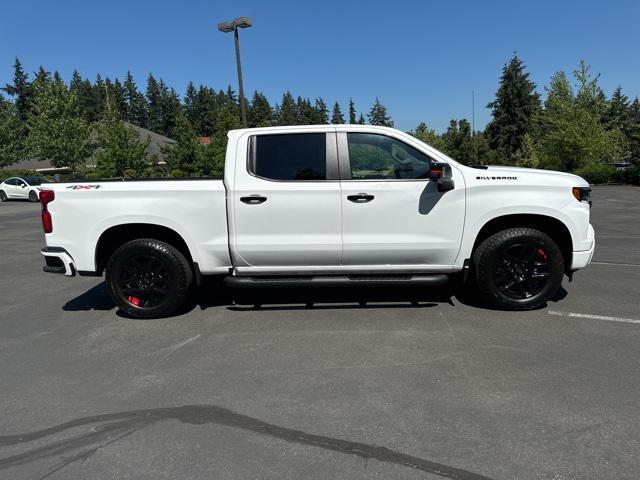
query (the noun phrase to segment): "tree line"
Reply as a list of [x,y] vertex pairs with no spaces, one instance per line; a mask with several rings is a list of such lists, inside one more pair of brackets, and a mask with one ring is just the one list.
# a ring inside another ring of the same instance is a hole
[[[57,167],[69,167],[79,175],[112,177],[127,176],[189,176],[216,175],[222,172],[228,130],[240,127],[240,100],[232,88],[216,90],[208,86],[189,83],[182,98],[162,80],[149,75],[143,92],[129,71],[123,80],[98,77],[92,82],[75,71],[67,84],[57,72],[51,73],[42,67],[29,76],[16,58],[12,82],[5,84],[0,95],[0,166],[12,164],[28,158],[48,159]],[[612,164],[629,161],[635,166],[625,172],[623,180],[637,181],[640,164],[640,103],[637,98],[630,102],[619,86],[608,99],[599,84],[599,75],[593,75],[587,63],[581,62],[570,76],[561,71],[555,74],[544,88],[546,93],[544,101],[520,58],[516,54],[504,65],[495,98],[487,107],[491,109],[491,120],[483,131],[473,131],[467,118],[453,119],[441,135],[422,122],[410,133],[464,164],[486,164],[549,168],[577,173],[592,181],[606,181],[620,175]],[[365,114],[358,111],[351,98],[344,111],[337,101],[331,107],[321,98],[295,97],[287,90],[278,103],[272,105],[264,94],[256,90],[246,104],[248,127],[341,123],[394,126],[386,107],[377,98]],[[177,140],[176,144],[165,148],[167,167],[158,167],[147,152],[147,143],[128,125],[135,125]],[[198,137],[209,137],[210,143],[202,143]],[[91,168],[87,169],[87,158],[91,158]]]

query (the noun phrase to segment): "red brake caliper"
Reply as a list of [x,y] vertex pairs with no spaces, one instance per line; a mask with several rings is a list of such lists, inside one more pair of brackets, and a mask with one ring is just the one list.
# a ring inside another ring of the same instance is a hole
[[548,256],[545,251],[541,248],[538,248],[537,250],[537,254],[539,258],[543,259],[545,262],[548,261]]
[[139,306],[140,302],[140,299],[138,298],[133,296],[129,296],[128,299],[128,301],[132,304],[136,306]]

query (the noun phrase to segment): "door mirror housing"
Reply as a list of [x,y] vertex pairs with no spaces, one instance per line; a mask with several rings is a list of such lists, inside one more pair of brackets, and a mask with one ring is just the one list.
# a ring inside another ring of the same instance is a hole
[[455,184],[453,179],[451,178],[440,178],[437,182],[438,191],[441,192],[446,192],[454,189],[455,188]]
[[444,192],[452,190],[456,187],[452,177],[452,173],[451,166],[446,163],[441,163],[433,162],[429,174],[429,179],[437,183],[437,187],[439,192]]

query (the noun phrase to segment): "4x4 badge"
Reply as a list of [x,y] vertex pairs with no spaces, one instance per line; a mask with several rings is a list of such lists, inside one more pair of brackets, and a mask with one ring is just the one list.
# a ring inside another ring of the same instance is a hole
[[101,188],[101,185],[95,184],[91,185],[73,185],[66,187],[67,189],[78,190],[86,190],[97,189]]

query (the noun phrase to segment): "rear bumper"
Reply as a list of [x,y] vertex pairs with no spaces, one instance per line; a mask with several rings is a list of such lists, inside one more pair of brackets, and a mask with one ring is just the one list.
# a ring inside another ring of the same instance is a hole
[[76,272],[73,259],[65,249],[61,247],[45,247],[40,250],[45,259],[45,265],[43,268],[44,271],[50,273],[59,273],[70,277],[75,276]]
[[581,251],[573,251],[572,257],[572,261],[571,270],[575,270],[586,267],[591,261],[594,253],[595,247],[595,235],[593,227],[589,224],[588,234],[587,238],[591,241],[591,248],[587,250]]

